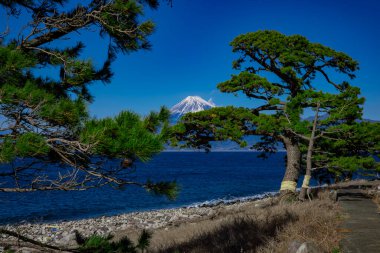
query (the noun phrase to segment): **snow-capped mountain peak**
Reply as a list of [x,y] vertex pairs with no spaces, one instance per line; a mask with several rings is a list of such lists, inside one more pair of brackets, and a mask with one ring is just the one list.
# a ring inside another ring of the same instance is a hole
[[208,102],[199,96],[188,96],[180,102],[173,106],[170,111],[174,117],[178,118],[185,114],[189,112],[197,112],[212,108],[216,106],[212,101],[211,98]]

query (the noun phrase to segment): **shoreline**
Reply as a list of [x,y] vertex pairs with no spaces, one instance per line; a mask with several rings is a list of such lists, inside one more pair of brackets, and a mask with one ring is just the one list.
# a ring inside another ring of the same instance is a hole
[[[278,204],[276,193],[271,196],[267,194],[259,198],[247,198],[239,199],[225,203],[221,202],[206,203],[199,205],[150,211],[145,211],[135,212],[111,216],[103,216],[95,218],[82,219],[73,221],[68,221],[45,223],[29,223],[14,225],[16,224],[0,226],[1,229],[12,231],[36,241],[47,244],[68,249],[73,249],[77,247],[75,230],[85,237],[93,235],[105,236],[112,235],[116,240],[126,235],[134,241],[144,229],[154,233],[158,239],[162,234],[171,233],[173,237],[181,227],[191,227],[196,232],[194,225],[205,223],[217,223],[227,217],[234,219],[237,217],[247,217],[246,214],[255,215],[258,213],[268,214],[267,208],[272,208],[274,210],[282,210],[285,205]],[[380,186],[380,180],[371,181],[363,180],[354,181],[341,183],[327,187],[318,187],[314,188],[316,196],[323,191],[322,198],[330,200],[326,201],[333,206],[336,199],[338,189],[358,189],[365,192],[370,196],[379,196]],[[0,234],[0,246],[9,246],[28,247],[28,244],[19,242],[16,237],[11,237],[4,234]],[[308,202],[296,203],[296,205],[303,206],[313,205],[314,202]],[[292,208],[292,204],[286,208]],[[322,201],[319,196],[317,200]]]
[[[14,224],[0,225],[3,229],[16,232],[29,238],[40,242],[58,246],[72,247],[76,247],[75,230],[87,237],[95,234],[102,236],[112,235],[117,236],[121,234],[135,234],[141,232],[143,229],[153,231],[159,229],[166,229],[169,227],[176,227],[180,224],[208,219],[211,219],[222,211],[234,210],[236,211],[245,206],[252,205],[259,208],[269,205],[276,195],[263,194],[261,198],[246,197],[243,199],[237,199],[226,203],[218,202],[210,204],[206,204],[175,208],[133,212],[110,216],[101,216],[96,218],[92,218],[55,222]],[[0,237],[0,245],[18,240],[3,234]]]
[[112,214],[91,214],[79,216],[71,218],[54,219],[46,220],[39,219],[31,220],[26,219],[19,221],[10,223],[0,222],[0,227],[9,226],[21,226],[27,224],[51,224],[82,220],[95,219],[103,217],[110,217],[130,214],[137,213],[150,212],[154,212],[164,210],[187,208],[208,207],[212,207],[220,205],[229,205],[234,204],[240,202],[253,201],[263,199],[269,197],[274,197],[278,195],[279,191],[271,191],[267,192],[261,193],[241,197],[221,198],[207,200],[200,202],[196,202],[188,204],[179,204],[175,206],[164,208],[151,208],[138,210],[128,211],[123,211]]

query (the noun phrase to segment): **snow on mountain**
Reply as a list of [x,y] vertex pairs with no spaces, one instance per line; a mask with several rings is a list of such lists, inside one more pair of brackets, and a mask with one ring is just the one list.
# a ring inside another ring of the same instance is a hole
[[188,96],[180,102],[175,105],[170,109],[172,116],[172,117],[175,121],[185,114],[189,112],[197,112],[205,110],[212,108],[216,106],[212,101],[211,98],[208,102],[202,98],[198,96]]

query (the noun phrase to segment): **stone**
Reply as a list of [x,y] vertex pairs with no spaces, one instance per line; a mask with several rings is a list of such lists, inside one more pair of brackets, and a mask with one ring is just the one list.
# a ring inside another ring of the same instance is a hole
[[76,239],[76,235],[74,231],[70,231],[72,232],[65,234],[64,232],[61,239],[56,241],[57,244],[67,247],[77,246],[78,245]]
[[101,227],[98,229],[104,232],[104,233],[109,231],[109,228],[107,227]]
[[37,252],[35,250],[28,248],[24,247],[18,250],[20,251],[17,252],[26,253],[32,253]]
[[50,239],[49,237],[42,237],[41,241],[43,242],[41,243],[47,243],[51,240]]
[[301,242],[297,241],[293,241],[289,244],[288,249],[288,253],[296,253],[299,248],[302,244]]
[[329,193],[329,198],[334,201],[337,201],[338,197],[338,192],[335,190],[331,190]]
[[313,243],[309,242],[304,242],[306,243],[302,243],[295,253],[319,253],[323,251],[319,248]]

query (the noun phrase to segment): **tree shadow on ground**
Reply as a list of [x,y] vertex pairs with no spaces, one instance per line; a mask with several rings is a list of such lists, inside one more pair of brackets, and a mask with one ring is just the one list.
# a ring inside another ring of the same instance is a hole
[[289,223],[296,221],[298,217],[288,212],[284,214],[272,217],[265,222],[259,222],[253,218],[238,218],[224,224],[212,231],[196,235],[185,242],[168,246],[156,251],[158,253],[193,252],[211,252],[254,252],[258,247],[263,245],[269,239],[275,237],[278,231]]

